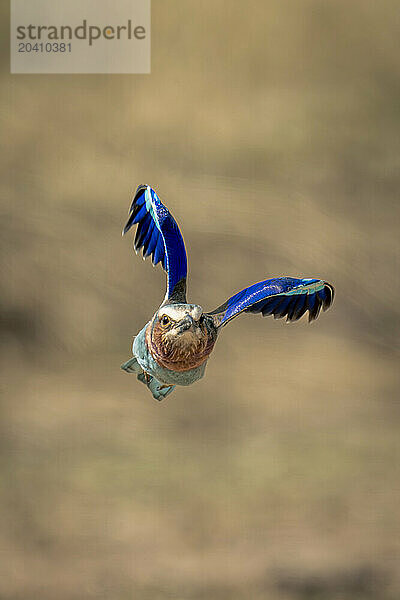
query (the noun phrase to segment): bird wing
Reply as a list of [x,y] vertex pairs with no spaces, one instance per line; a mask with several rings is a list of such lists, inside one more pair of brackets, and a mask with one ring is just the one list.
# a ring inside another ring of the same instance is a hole
[[300,279],[289,277],[281,277],[258,282],[242,290],[230,298],[220,306],[208,314],[213,317],[214,323],[217,327],[224,326],[231,320],[243,312],[260,313],[264,316],[272,315],[276,318],[287,317],[287,321],[295,321],[301,318],[308,309],[310,322],[318,317],[321,307],[326,311],[332,303],[334,295],[334,289],[332,285],[324,281],[316,279]]
[[134,244],[134,248],[136,252],[142,248],[144,258],[151,255],[153,265],[160,263],[167,274],[167,286],[166,299],[182,302],[186,302],[186,290],[187,260],[184,241],[176,221],[159,199],[156,193],[150,186],[140,185],[137,189],[130,208],[128,220],[123,230],[122,236],[129,231],[133,225],[138,224]]

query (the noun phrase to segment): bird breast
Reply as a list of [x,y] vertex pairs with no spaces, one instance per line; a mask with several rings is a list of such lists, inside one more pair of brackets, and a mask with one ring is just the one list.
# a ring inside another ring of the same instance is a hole
[[163,367],[175,371],[186,371],[198,367],[207,360],[213,348],[215,341],[208,333],[205,327],[201,329],[201,333],[196,335],[193,331],[188,331],[178,336],[169,336],[156,324],[149,323],[146,332],[146,344],[149,351],[156,362]]

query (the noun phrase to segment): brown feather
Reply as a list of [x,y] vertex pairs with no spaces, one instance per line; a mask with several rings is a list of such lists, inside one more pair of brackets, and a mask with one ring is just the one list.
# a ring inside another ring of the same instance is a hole
[[208,332],[203,324],[197,331],[171,337],[161,326],[157,319],[154,323],[150,322],[146,330],[146,343],[149,351],[156,362],[162,366],[171,370],[178,371],[186,371],[199,366],[207,360],[214,346],[215,340]]

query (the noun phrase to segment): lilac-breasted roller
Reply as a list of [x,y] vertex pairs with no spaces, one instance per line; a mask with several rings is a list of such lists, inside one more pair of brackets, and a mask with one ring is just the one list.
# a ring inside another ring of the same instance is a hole
[[120,367],[128,373],[135,373],[138,379],[146,385],[157,400],[163,400],[177,385],[188,386],[203,377],[208,359],[222,328],[234,318],[243,313],[260,313],[264,316],[273,315],[275,319],[285,317],[287,321],[298,321],[308,310],[310,322],[317,318],[322,307],[325,312],[331,305],[334,295],[334,287],[321,279],[309,278],[277,277],[258,282],[236,293],[217,308],[205,313],[200,305],[187,303],[186,292],[187,260],[184,242],[177,223],[169,211],[162,203],[153,189],[146,185],[140,185],[137,189],[130,208],[128,220],[123,230],[123,235],[137,224],[134,246],[136,251],[142,249],[144,258],[151,255],[154,266],[160,262],[167,275],[167,288],[164,300],[151,319],[134,338],[132,349],[133,357]]

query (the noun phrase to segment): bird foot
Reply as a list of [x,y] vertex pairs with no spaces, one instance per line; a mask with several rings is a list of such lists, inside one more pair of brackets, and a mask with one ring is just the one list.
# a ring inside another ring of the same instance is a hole
[[160,382],[148,373],[144,371],[142,371],[137,375],[137,379],[147,386],[156,401],[160,401],[167,397],[175,387],[174,385],[168,385],[160,383]]
[[133,357],[121,365],[121,369],[130,374],[136,374],[141,372],[142,370],[138,362],[135,357]]

